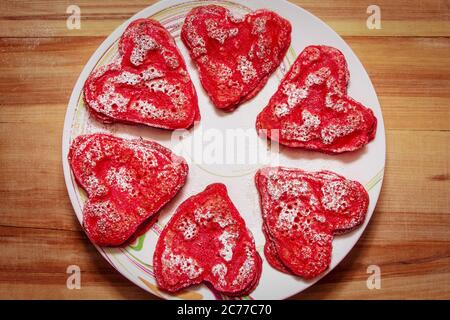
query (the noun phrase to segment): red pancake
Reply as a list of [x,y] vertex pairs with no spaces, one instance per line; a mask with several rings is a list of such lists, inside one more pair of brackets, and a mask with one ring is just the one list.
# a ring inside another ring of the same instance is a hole
[[281,62],[290,44],[291,38],[291,26],[289,22],[272,11],[264,10],[258,10],[249,14],[242,18],[235,17],[228,9],[214,5],[194,7],[187,15],[181,31],[181,37],[197,67],[199,71],[201,83],[214,104],[218,108],[227,111],[233,110],[240,104],[252,98],[263,88],[269,77],[276,69]]
[[308,172],[298,169],[279,167],[266,167],[258,171],[255,176],[255,180],[260,196],[264,224],[263,230],[266,237],[265,254],[269,263],[278,270],[300,276],[306,279],[314,278],[325,271],[331,262],[333,236],[353,230],[363,222],[368,208],[369,200],[367,192],[359,182],[349,180],[330,171]]
[[74,176],[78,183],[87,193],[88,198],[83,209],[83,226],[88,236],[95,244],[105,246],[115,246],[123,244],[140,226],[154,216],[163,206],[173,198],[185,182],[188,171],[188,167],[184,159],[175,155],[169,150],[155,142],[140,139],[128,140],[119,138],[104,134],[92,134],[77,137],[72,143],[68,157]]
[[173,216],[165,227],[159,238],[154,255],[154,272],[159,287],[169,292],[175,292],[187,287],[204,282],[212,286],[217,291],[228,296],[241,296],[249,293],[257,286],[261,273],[261,259],[256,251],[253,236],[247,228],[244,221],[228,196],[225,185],[218,183],[210,185],[202,192],[189,198],[180,205]]
[[106,123],[115,122],[121,122],[146,125],[166,129],[190,128],[195,121],[200,119],[196,92],[187,71],[185,63],[171,35],[159,22],[149,19],[139,19],[131,22],[120,39],[119,46],[119,56],[108,65],[99,67],[91,73],[84,86],[84,99],[89,110],[98,120]]
[[283,263],[279,258],[278,255],[275,244],[274,243],[270,237],[270,235],[266,229],[267,228],[264,223],[263,226],[263,232],[266,238],[266,243],[264,247],[264,254],[266,258],[270,265],[271,265],[276,269],[282,272],[286,273],[290,273],[286,266]]
[[325,46],[309,46],[302,51],[282,81],[278,89],[262,112],[257,116],[256,127],[259,132],[289,147],[303,148],[328,153],[340,153],[359,149],[375,138],[377,120],[372,111],[347,95],[347,87],[349,79],[349,73],[344,55],[336,48]]

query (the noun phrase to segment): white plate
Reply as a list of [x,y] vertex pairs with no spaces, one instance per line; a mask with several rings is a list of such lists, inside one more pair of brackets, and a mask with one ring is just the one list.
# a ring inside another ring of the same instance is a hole
[[[328,169],[361,182],[369,192],[370,206],[364,225],[352,232],[335,238],[333,245],[332,261],[328,272],[334,268],[352,248],[360,237],[372,215],[381,189],[385,160],[385,133],[381,110],[374,88],[364,68],[349,46],[329,27],[316,17],[299,7],[285,1],[197,1],[165,0],[143,10],[132,17],[113,32],[94,53],[83,70],[73,90],[65,119],[62,154],[65,179],[70,198],[78,219],[82,222],[82,208],[86,197],[84,192],[74,181],[67,159],[68,150],[72,139],[81,134],[97,132],[108,132],[121,137],[142,137],[155,140],[168,147],[174,149],[171,139],[171,132],[148,127],[116,124],[104,125],[97,122],[89,116],[82,99],[82,87],[90,72],[98,66],[109,62],[117,52],[117,41],[128,24],[137,18],[150,17],[159,21],[172,33],[186,61],[188,69],[197,91],[202,119],[200,125],[189,132],[190,139],[202,130],[214,128],[223,134],[226,129],[243,129],[252,131],[257,114],[261,111],[277,88],[280,80],[298,55],[307,45],[323,44],[339,48],[346,57],[351,75],[349,89],[350,96],[372,108],[378,120],[377,137],[360,151],[334,156],[328,156],[320,153],[282,148],[279,153],[271,150],[270,156],[277,156],[280,165],[311,170]],[[256,97],[228,115],[215,110],[200,84],[198,75],[179,36],[181,25],[187,12],[193,7],[208,3],[219,4],[241,14],[260,8],[271,9],[290,21],[293,28],[291,46],[282,64],[270,78],[267,84]],[[248,299],[283,299],[304,290],[322,277],[307,281],[278,272],[267,263],[263,254],[264,237],[261,230],[261,220],[258,195],[253,178],[255,171],[265,164],[220,165],[191,162],[188,181],[182,190],[160,213],[159,223],[129,246],[122,248],[97,248],[102,255],[123,275],[142,288],[160,297],[188,299],[209,299],[218,298],[203,285],[188,289],[179,295],[170,295],[160,292],[155,285],[152,267],[152,257],[158,235],[178,205],[188,197],[201,191],[211,182],[224,182],[228,188],[230,197],[244,218],[255,239],[257,248],[263,259],[263,270],[259,285]],[[191,155],[185,157],[190,161],[195,156]],[[249,149],[258,147],[253,143]]]

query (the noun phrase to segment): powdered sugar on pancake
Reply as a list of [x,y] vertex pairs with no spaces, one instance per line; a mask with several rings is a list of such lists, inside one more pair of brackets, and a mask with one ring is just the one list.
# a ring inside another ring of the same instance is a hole
[[119,43],[119,56],[109,64],[98,68],[92,72],[84,86],[84,99],[88,108],[97,119],[103,122],[116,122],[137,123],[167,129],[190,128],[195,120],[199,120],[197,98],[194,87],[187,72],[185,63],[169,32],[159,23],[150,19],[138,19],[130,24],[122,36]]
[[263,220],[263,230],[266,237],[265,253],[269,263],[280,271],[294,274],[307,279],[313,278],[325,271],[330,265],[333,236],[351,230],[363,222],[368,206],[368,194],[360,184],[328,171],[308,172],[298,169],[279,167],[268,167],[259,170],[255,176],[255,180],[260,196]]
[[325,46],[310,46],[304,49],[285,76],[278,89],[262,112],[257,116],[256,128],[263,134],[278,141],[285,146],[304,148],[330,153],[338,153],[356,150],[362,147],[374,138],[377,120],[370,109],[355,101],[346,95],[349,74],[344,56],[340,51],[334,48]]
[[[243,220],[229,198],[225,186],[221,184],[211,184],[202,192],[189,198],[181,204],[164,229],[158,241],[154,256],[154,267],[156,279],[159,287],[164,290],[174,292],[186,287],[203,282],[209,283],[217,290],[227,295],[244,295],[253,290],[259,279],[262,267],[257,263],[260,259],[256,251],[253,237],[247,229]],[[175,267],[173,262],[164,257],[169,254],[182,256],[186,259],[191,259],[189,265],[185,270]]]
[[139,139],[127,140],[104,134],[92,134],[77,137],[72,143],[68,157],[71,168],[78,183],[87,193],[88,198],[83,210],[83,225],[90,239],[98,245],[112,246],[122,244],[135,232],[139,225],[152,216],[175,195],[184,184],[188,169],[187,165],[183,159],[174,155],[166,148],[154,142]]
[[281,62],[290,44],[291,27],[288,21],[268,10],[258,10],[243,17],[238,17],[225,8],[215,5],[197,6],[189,12],[182,27],[181,37],[188,49],[199,70],[201,83],[215,106],[226,111],[231,111],[243,102],[253,97],[264,85],[270,75]]

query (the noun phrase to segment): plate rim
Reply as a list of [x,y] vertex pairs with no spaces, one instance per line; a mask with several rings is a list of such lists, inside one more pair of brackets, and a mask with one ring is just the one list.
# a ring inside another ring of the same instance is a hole
[[[70,135],[72,127],[74,114],[80,94],[87,78],[108,48],[116,42],[130,22],[147,15],[152,15],[171,6],[196,1],[194,0],[162,0],[158,2],[146,7],[134,14],[113,30],[102,42],[92,54],[85,64],[73,87],[68,103],[64,120],[62,140],[62,163],[66,188],[76,217],[79,222],[86,237],[81,221],[77,212],[77,207],[78,201],[72,181],[72,174],[67,157],[70,146]],[[349,254],[360,239],[371,219],[375,211],[379,198],[384,179],[386,160],[386,138],[383,114],[376,90],[363,64],[350,46],[337,32],[321,19],[305,9],[286,0],[273,0],[272,3],[279,2],[293,10],[300,10],[310,18],[315,20],[331,31],[336,38],[345,43],[366,75],[370,86],[374,92],[380,111],[380,117],[378,117],[377,135],[382,134],[383,141],[383,164],[378,174],[382,173],[376,185],[375,195],[373,197],[374,207],[371,213],[368,212],[364,223],[358,228],[360,234],[347,251],[341,258],[337,260],[334,267],[330,267],[323,273],[309,282],[308,286],[295,292],[290,292],[278,299],[285,299],[297,294],[309,288],[327,275],[339,265],[345,257]],[[160,298],[167,299],[166,295],[158,295],[154,292],[149,291],[145,284],[131,277],[124,271],[119,269],[108,257],[106,252],[100,247],[93,243],[89,240],[105,260],[118,272],[127,279],[150,294]],[[228,0],[228,2],[246,6],[248,3],[243,0]]]

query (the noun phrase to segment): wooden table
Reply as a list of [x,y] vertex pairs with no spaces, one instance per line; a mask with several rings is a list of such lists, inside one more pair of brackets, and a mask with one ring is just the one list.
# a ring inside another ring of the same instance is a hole
[[[344,38],[361,60],[375,85],[383,110],[387,136],[387,161],[383,189],[373,218],[360,241],[347,257],[333,272],[309,289],[294,297],[301,299],[317,298],[321,299],[450,298],[450,5],[448,1],[391,1],[379,0],[375,3],[381,8],[382,30],[366,28],[367,8],[373,1],[366,0],[344,1],[307,1],[297,0],[298,4],[326,22]],[[61,162],[61,142],[63,123],[69,96],[77,78],[87,60],[107,35],[129,17],[154,1],[114,0],[107,4],[103,1],[16,1],[2,0],[0,7],[0,298],[13,299],[135,298],[149,300],[152,296],[131,283],[114,270],[97,252],[84,235],[74,214],[65,187]],[[82,271],[82,289],[69,291],[66,286],[66,267],[73,264],[79,265]],[[66,7],[76,3],[81,9],[81,30],[66,29]],[[381,289],[369,290],[366,285],[368,266],[374,264],[381,268]]]

